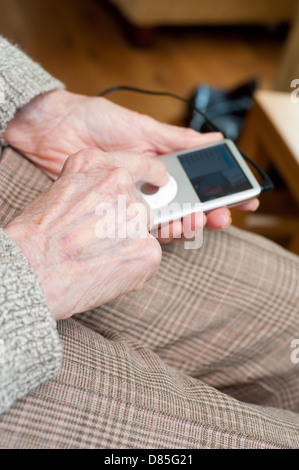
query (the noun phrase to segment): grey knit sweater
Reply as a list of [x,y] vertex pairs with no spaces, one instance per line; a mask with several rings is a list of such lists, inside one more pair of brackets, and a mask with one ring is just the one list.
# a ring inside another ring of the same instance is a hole
[[[62,357],[62,350],[55,323],[47,307],[45,296],[37,279],[21,250],[9,238],[4,231],[0,229],[0,413],[6,411],[15,400],[24,396],[32,389],[44,381],[54,376],[59,370]],[[28,103],[37,95],[63,86],[17,48],[0,36],[0,139],[3,144],[3,133],[8,123],[14,116],[16,111]]]

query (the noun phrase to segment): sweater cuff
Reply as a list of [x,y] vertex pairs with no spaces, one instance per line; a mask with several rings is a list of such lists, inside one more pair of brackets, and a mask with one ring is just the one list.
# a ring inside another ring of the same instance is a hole
[[12,45],[5,39],[0,36],[0,140],[2,140],[3,134],[9,121],[13,119],[17,110],[22,108],[38,95],[44,93],[60,88],[64,88],[64,85],[59,81],[55,79],[49,74],[39,65],[33,61],[16,46]]
[[62,348],[56,327],[56,323],[49,311],[43,291],[33,271],[23,253],[4,231],[0,229],[0,376],[0,412],[7,410],[15,400],[25,395],[33,388],[57,374],[61,366],[62,354]]

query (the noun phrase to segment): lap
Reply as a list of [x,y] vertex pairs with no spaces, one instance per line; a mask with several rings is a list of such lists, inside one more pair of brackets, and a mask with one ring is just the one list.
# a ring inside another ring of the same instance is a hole
[[[199,250],[184,250],[180,244],[164,247],[162,264],[156,276],[141,291],[123,296],[102,307],[59,323],[58,328],[64,348],[64,361],[59,375],[33,391],[0,418],[1,445],[13,447],[186,447],[292,447],[298,444],[298,415],[270,407],[295,409],[298,405],[298,372],[290,360],[290,343],[298,325],[298,284],[298,258],[269,242],[233,228],[225,231],[204,233],[204,246]],[[23,158],[11,152],[1,162],[0,173],[2,225],[26,203],[51,182]],[[258,406],[244,401],[250,401],[269,406]]]
[[169,365],[178,369],[188,375],[202,380],[206,383],[245,401],[297,410],[299,409],[298,366],[290,361],[291,343],[299,329],[299,268],[298,257],[270,242],[232,227],[226,231],[204,233],[204,246],[199,250],[185,250],[183,244],[178,243],[164,247],[162,264],[156,276],[141,291],[128,294],[91,312],[78,316],[77,320],[101,334],[111,331],[150,349],[157,354]]

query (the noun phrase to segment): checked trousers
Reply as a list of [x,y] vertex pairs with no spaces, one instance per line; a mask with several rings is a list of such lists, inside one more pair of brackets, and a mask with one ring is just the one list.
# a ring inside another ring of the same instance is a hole
[[[231,227],[217,232],[205,230],[203,244],[199,250],[185,250],[183,242],[164,246],[162,263],[156,275],[141,291],[122,296],[108,304],[58,323],[58,330],[63,347],[63,364],[57,376],[34,389],[0,416],[0,447],[5,448],[151,448],[182,449],[201,448],[299,448],[299,357],[291,346],[299,336],[299,258],[273,243],[258,236]],[[0,220],[3,227],[20,212],[22,208],[53,182],[25,158],[9,148],[4,151],[0,164]]]

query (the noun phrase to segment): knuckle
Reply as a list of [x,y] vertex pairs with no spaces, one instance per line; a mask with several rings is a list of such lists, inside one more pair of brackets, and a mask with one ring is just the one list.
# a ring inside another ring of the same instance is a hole
[[162,251],[161,246],[158,242],[153,236],[151,239],[152,242],[151,259],[153,265],[156,269],[160,264],[162,259]]
[[143,174],[147,174],[149,171],[151,167],[151,163],[150,158],[142,156],[139,158],[138,159],[138,163],[139,169],[138,167],[139,172]]
[[161,247],[157,240],[151,235],[149,234],[148,238],[144,239],[144,245],[143,247],[144,257],[147,267],[152,271],[156,269],[157,269],[161,262],[162,256],[162,252]]
[[121,188],[132,188],[134,184],[133,178],[132,177],[130,173],[126,168],[122,167],[118,167],[113,170],[112,175],[113,180],[116,185]]
[[68,172],[73,170],[76,164],[75,162],[76,162],[75,154],[73,154],[68,157],[64,164],[63,169],[66,172]]
[[67,160],[65,165],[66,169],[70,171],[77,172],[81,171],[86,163],[86,151],[82,151],[71,155]]
[[98,162],[99,158],[102,154],[102,152],[96,149],[90,148],[88,147],[77,152],[69,156],[66,162],[65,167],[67,170],[75,172],[83,172],[92,166],[94,162]]

